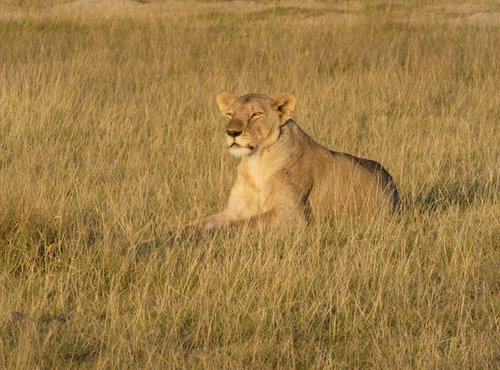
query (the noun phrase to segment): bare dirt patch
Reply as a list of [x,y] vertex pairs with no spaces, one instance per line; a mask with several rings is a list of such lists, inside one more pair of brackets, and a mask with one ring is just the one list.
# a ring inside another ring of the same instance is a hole
[[188,15],[227,14],[237,14],[244,15],[276,10],[276,14],[287,19],[295,21],[302,25],[349,23],[357,24],[367,16],[391,17],[392,21],[413,24],[436,23],[453,23],[492,26],[500,24],[500,14],[497,6],[486,3],[478,3],[472,1],[464,3],[444,2],[434,5],[404,4],[405,3],[376,4],[360,1],[282,1],[277,3],[257,0],[251,1],[236,0],[232,1],[218,1],[174,0],[156,1],[134,0],[76,0],[49,5],[32,7],[13,6],[7,7],[0,5],[0,18],[42,17],[47,15],[61,17],[83,16],[100,17],[118,16],[123,17],[164,17]]
[[273,6],[253,1],[212,2],[208,3],[192,1],[181,1],[177,0],[147,3],[135,0],[77,0],[69,3],[55,6],[51,9],[57,13],[76,14],[74,13],[95,15],[99,14],[104,15],[132,15],[163,16],[171,14],[188,14],[210,12],[218,12],[245,13],[262,10]]
[[71,2],[54,6],[52,10],[71,11],[81,11],[85,12],[102,11],[120,11],[133,9],[137,9],[142,7],[146,5],[138,1],[128,0],[77,0],[72,2]]
[[467,23],[473,24],[486,25],[500,25],[500,13],[495,13],[481,12],[472,15],[466,18]]

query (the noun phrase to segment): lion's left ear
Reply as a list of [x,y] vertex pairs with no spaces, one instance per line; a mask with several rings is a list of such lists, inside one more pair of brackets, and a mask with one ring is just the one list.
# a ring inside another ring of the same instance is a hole
[[292,93],[288,92],[284,92],[274,96],[272,99],[272,107],[282,113],[283,122],[289,119],[293,113],[296,103],[296,98]]

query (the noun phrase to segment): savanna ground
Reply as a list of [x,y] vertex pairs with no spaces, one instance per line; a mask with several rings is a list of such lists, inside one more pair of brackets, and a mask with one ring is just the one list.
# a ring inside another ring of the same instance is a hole
[[[443,369],[499,367],[500,254],[499,199],[500,77],[500,6],[495,1],[453,2],[322,1],[318,2],[206,2],[107,0],[54,1],[4,0],[0,8],[0,369],[77,368],[426,368]],[[289,235],[266,231],[172,239],[167,232],[200,215],[222,208],[238,164],[224,152],[223,123],[215,104],[215,94],[223,88],[237,93],[294,91],[299,100],[295,120],[319,142],[331,148],[380,161],[396,179],[405,206],[402,214],[390,219],[310,225]]]

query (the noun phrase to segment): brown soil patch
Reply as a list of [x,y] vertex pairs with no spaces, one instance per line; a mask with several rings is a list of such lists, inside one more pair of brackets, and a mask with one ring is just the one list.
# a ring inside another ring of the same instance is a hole
[[472,24],[487,25],[500,25],[500,13],[493,13],[481,12],[472,15],[466,18],[467,22]]

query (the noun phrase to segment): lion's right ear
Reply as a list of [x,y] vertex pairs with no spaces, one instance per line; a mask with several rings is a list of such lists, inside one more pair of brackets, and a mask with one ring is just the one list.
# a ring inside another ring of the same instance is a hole
[[284,122],[289,119],[292,115],[295,108],[296,103],[296,99],[293,93],[288,92],[284,92],[277,95],[272,98],[272,104],[273,108],[280,112],[281,112],[283,121]]
[[229,106],[232,105],[237,98],[235,95],[226,91],[223,91],[218,94],[216,98],[218,106],[221,111],[221,112],[226,113]]

